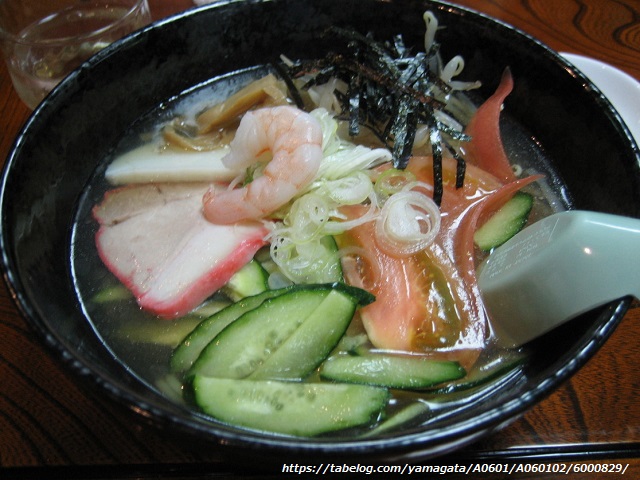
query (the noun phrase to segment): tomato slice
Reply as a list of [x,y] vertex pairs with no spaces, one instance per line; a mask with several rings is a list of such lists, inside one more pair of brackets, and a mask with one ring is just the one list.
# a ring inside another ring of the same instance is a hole
[[480,106],[464,131],[473,138],[467,146],[469,159],[478,167],[492,173],[502,182],[507,183],[517,180],[504,149],[500,133],[499,122],[501,109],[504,101],[512,90],[514,85],[513,79],[509,69],[505,69],[496,92]]
[[[468,170],[464,189],[455,189],[455,182],[445,182],[441,208],[441,228],[433,244],[423,251],[408,257],[394,257],[381,250],[376,242],[373,221],[347,231],[336,239],[341,249],[356,252],[356,256],[347,256],[343,261],[343,271],[347,281],[371,292],[376,296],[376,301],[360,310],[362,322],[373,345],[380,349],[409,351],[459,361],[466,369],[471,367],[486,344],[488,333],[488,319],[477,285],[473,235],[480,220],[503,204],[517,191],[539,177],[530,177],[504,185],[491,175],[473,166]],[[428,157],[414,157],[406,168],[421,181],[432,185],[432,159]],[[444,178],[455,177],[455,161],[444,160],[443,167]],[[342,211],[351,218],[362,215],[365,207],[353,206]]]
[[[347,257],[342,263],[346,280],[375,294],[376,301],[361,309],[360,313],[364,327],[372,343],[378,348],[425,353],[430,352],[446,358],[453,357],[463,363],[472,364],[484,345],[486,319],[483,311],[475,305],[473,292],[468,289],[469,281],[461,272],[456,260],[456,241],[450,237],[457,230],[452,226],[468,213],[469,208],[489,192],[501,186],[495,178],[473,168],[467,174],[466,188],[462,190],[455,190],[455,162],[445,161],[443,167],[444,178],[453,178],[452,184],[446,181],[442,203],[443,213],[441,230],[431,247],[412,256],[400,258],[392,256],[380,249],[375,240],[374,223],[370,222],[350,230],[337,238],[340,249],[357,252],[356,259]],[[432,184],[432,162],[430,157],[413,158],[408,168],[421,181]],[[350,218],[362,215],[364,207],[353,206],[343,210]]]
[[[347,281],[376,294],[376,301],[360,310],[362,322],[372,343],[378,348],[425,353],[441,358],[456,359],[465,368],[471,367],[485,346],[489,330],[489,320],[483,305],[477,281],[473,235],[481,221],[507,201],[518,190],[540,176],[517,180],[502,146],[499,127],[499,117],[502,103],[513,87],[513,79],[507,69],[496,92],[479,109],[466,131],[474,136],[468,147],[469,160],[467,164],[464,187],[455,189],[456,161],[451,158],[443,158],[443,194],[441,204],[441,227],[436,239],[427,249],[412,256],[399,258],[388,255],[377,246],[372,222],[356,227],[337,238],[339,247],[357,252],[356,258],[344,259],[343,270]],[[407,168],[420,181],[433,186],[433,161],[431,157],[413,157]],[[349,216],[361,216],[363,207],[355,206],[344,211]]]
[[[355,256],[347,256],[343,261],[343,271],[348,282],[370,291],[376,296],[375,302],[362,308],[359,313],[371,341],[376,347],[393,350],[414,351],[451,346],[457,341],[459,329],[459,319],[454,310],[454,304],[444,273],[424,253],[405,258],[393,257],[379,248],[374,238],[374,222],[369,222],[351,230],[337,238],[341,249],[358,252]],[[348,215],[362,215],[360,206],[346,209]]]

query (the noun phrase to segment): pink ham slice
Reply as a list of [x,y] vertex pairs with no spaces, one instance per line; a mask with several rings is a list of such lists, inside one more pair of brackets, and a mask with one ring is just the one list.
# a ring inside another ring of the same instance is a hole
[[235,272],[248,262],[265,242],[266,228],[259,223],[247,223],[235,225],[216,225],[207,221],[202,214],[202,198],[210,184],[171,184],[135,185],[108,191],[101,204],[94,207],[93,214],[100,226],[96,236],[96,243],[100,257],[109,270],[136,296],[138,303],[142,308],[162,317],[175,318],[188,313],[226,283]]

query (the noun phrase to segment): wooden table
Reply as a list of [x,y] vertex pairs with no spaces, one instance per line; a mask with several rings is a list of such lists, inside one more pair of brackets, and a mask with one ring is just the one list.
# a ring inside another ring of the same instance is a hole
[[[215,450],[206,454],[192,452],[187,445],[172,441],[152,430],[142,429],[109,402],[86,395],[36,340],[15,307],[3,282],[0,292],[0,477],[33,478],[184,478],[201,471],[209,474],[229,472],[233,468],[221,463]],[[507,458],[546,462],[587,460],[621,462],[628,466],[624,476],[640,479],[640,386],[638,350],[640,343],[640,305],[636,302],[608,342],[581,371],[549,397],[511,425],[449,458],[474,457],[497,463]],[[609,63],[640,80],[640,3],[635,0],[459,0],[454,2],[486,13],[527,32],[557,50],[590,56]],[[4,160],[15,136],[29,115],[29,111],[16,96],[3,62],[0,72],[0,159]],[[156,19],[191,6],[191,0],[149,0]],[[537,473],[526,478],[552,478],[556,476]],[[599,478],[595,473],[570,478]]]

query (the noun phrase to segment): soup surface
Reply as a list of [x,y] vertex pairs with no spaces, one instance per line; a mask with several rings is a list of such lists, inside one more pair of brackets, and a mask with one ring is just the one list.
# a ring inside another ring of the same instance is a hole
[[[151,388],[156,389],[176,402],[185,403],[197,410],[189,395],[184,395],[185,376],[170,369],[171,358],[176,346],[201,322],[230,303],[228,296],[216,293],[200,307],[178,319],[168,320],[141,309],[134,297],[105,266],[96,249],[96,236],[99,226],[91,213],[113,187],[105,178],[105,172],[110,164],[121,155],[145,144],[159,144],[163,143],[162,128],[180,118],[187,126],[204,110],[223,101],[246,85],[270,72],[270,67],[260,66],[250,70],[232,73],[196,87],[163,103],[133,124],[107,159],[97,169],[79,203],[73,232],[72,255],[72,270],[78,295],[87,318],[107,349],[134,375]],[[500,388],[508,388],[515,382],[524,381],[518,373],[526,352],[501,350],[491,346],[490,338],[479,358],[467,371],[464,379],[418,391],[390,388],[391,396],[381,416],[364,425],[348,430],[352,435],[366,435],[394,427],[394,423],[380,423],[383,418],[397,419],[397,423],[415,424],[429,422],[437,424],[456,414],[467,403],[476,401]],[[505,150],[513,166],[522,176],[544,174],[543,179],[526,187],[535,200],[528,222],[569,207],[570,203],[563,185],[536,139],[511,119],[506,111],[501,116],[501,131]],[[349,345],[339,344],[335,352],[377,351],[367,339],[357,314],[343,338]],[[305,382],[320,382],[317,372],[305,377]],[[257,254],[260,259],[268,258],[268,247]],[[476,250],[476,262],[480,262],[486,254]]]

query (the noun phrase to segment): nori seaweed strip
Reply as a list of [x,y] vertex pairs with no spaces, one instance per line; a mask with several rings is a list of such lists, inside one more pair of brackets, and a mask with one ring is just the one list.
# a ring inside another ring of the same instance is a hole
[[394,50],[397,56],[400,57],[404,57],[407,55],[408,51],[407,47],[405,45],[402,35],[398,34],[393,39],[393,44]]
[[415,137],[417,124],[415,111],[416,111],[415,99],[405,96],[399,100],[400,106],[390,129],[390,134],[393,138],[394,142],[393,147],[393,164],[396,169],[405,169],[410,158]]
[[445,143],[445,146],[456,161],[456,181],[455,188],[458,189],[462,188],[464,186],[464,182],[466,171],[466,162],[462,156],[451,146]]
[[360,98],[361,90],[360,86],[361,80],[359,75],[354,75],[349,83],[348,97],[349,113],[348,131],[350,136],[355,137],[360,133]]
[[436,121],[435,124],[436,128],[443,133],[444,133],[453,139],[459,141],[470,141],[472,137],[461,131],[456,130],[440,121]]
[[291,78],[297,78],[306,74],[313,74],[314,76],[307,81],[301,88],[303,89],[307,89],[315,85],[320,85],[327,82],[333,77],[340,77],[339,72],[336,71],[336,66],[328,63],[323,59],[315,60],[299,61],[289,67],[289,74]]
[[334,91],[342,109],[341,118],[348,122],[350,136],[356,136],[363,127],[371,130],[392,153],[394,168],[404,169],[411,157],[418,124],[427,125],[433,157],[434,190],[433,199],[440,206],[443,193],[443,148],[447,148],[456,160],[456,188],[462,188],[466,171],[466,162],[447,141],[468,141],[470,137],[436,118],[435,110],[447,111],[447,103],[440,100],[453,91],[451,86],[439,78],[440,62],[438,55],[440,44],[433,42],[428,52],[420,52],[413,54],[405,44],[402,35],[396,35],[389,42],[377,42],[370,33],[365,36],[356,31],[331,26],[324,34],[345,39],[346,48],[340,49],[340,53],[330,52],[322,59],[299,63],[291,67],[291,78],[311,73],[316,76],[301,88],[307,88],[325,83],[332,77],[338,78],[347,85],[347,92]]
[[405,68],[398,81],[402,84],[408,85],[421,92],[421,80],[426,72],[426,71],[422,56],[417,56],[411,61],[406,63]]
[[379,123],[384,126],[381,134],[387,143],[395,137],[391,132],[398,120],[398,116],[401,115],[402,104],[398,99],[399,95],[390,95],[385,103],[380,110],[381,115],[386,118]]
[[404,145],[399,158],[396,161],[394,158],[394,164],[397,164],[399,169],[405,169],[412,155],[414,141],[417,129],[417,117],[415,109],[412,109],[409,114],[407,123],[404,132],[405,136],[403,144]]
[[329,54],[330,60],[338,64],[345,69],[353,73],[359,73],[368,79],[373,80],[383,86],[391,90],[396,90],[402,93],[408,94],[412,96],[421,103],[443,109],[445,105],[440,101],[419,91],[408,85],[396,83],[397,80],[381,74],[381,73],[363,64],[354,62],[339,54]]
[[[362,78],[360,74],[355,74],[350,77],[348,83],[348,89],[347,93],[348,99],[348,106],[349,124],[348,132],[350,136],[355,137],[360,133],[360,111],[361,89]],[[360,59],[360,48],[356,42],[350,42],[349,47],[352,56],[356,59]]]
[[301,87],[307,91],[310,87],[317,85],[321,85],[328,82],[332,77],[339,77],[334,66],[328,66],[330,67],[325,67],[320,70]]
[[441,138],[439,130],[431,125],[430,130],[430,137],[433,159],[433,169],[434,187],[433,200],[439,207],[441,203],[443,192],[443,181],[442,158]]
[[385,64],[391,66],[393,65],[393,56],[392,58],[393,51],[386,45],[375,40],[371,33],[365,36],[354,30],[339,28],[341,27],[332,26],[327,29],[326,33],[329,35],[338,35],[352,42],[358,42],[368,47],[365,52],[373,54],[375,53],[380,59],[383,59]]
[[[401,74],[398,65],[401,65],[403,61],[414,61],[419,57],[424,64],[425,70],[425,74],[430,82],[434,84],[444,93],[451,92],[451,86],[446,83],[436,75],[428,68],[431,60],[437,60],[435,57],[439,50],[439,44],[434,43],[428,53],[420,52],[413,57],[409,57],[410,51],[404,46],[404,41],[401,35],[395,36],[393,46],[375,41],[370,35],[364,36],[355,31],[344,29],[337,27],[329,27],[328,32],[334,33],[342,36],[347,39],[360,42],[369,47],[367,51],[378,55],[369,58],[372,60],[372,67],[377,68],[389,72],[390,76],[395,77]],[[394,53],[399,57],[395,59],[390,55]]]
[[282,80],[284,81],[290,95],[296,105],[300,109],[304,109],[304,103],[298,89],[295,85],[292,79],[284,65],[280,62],[273,62],[272,65]]

